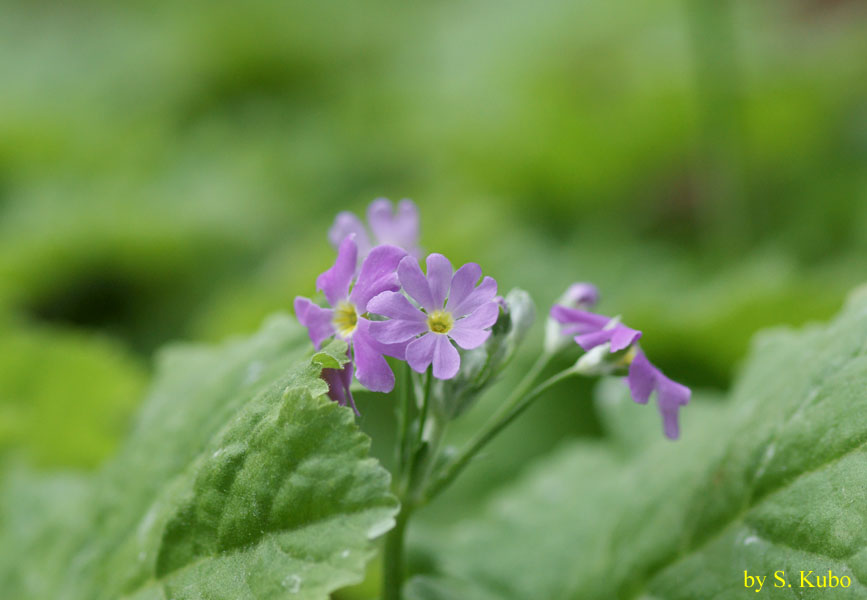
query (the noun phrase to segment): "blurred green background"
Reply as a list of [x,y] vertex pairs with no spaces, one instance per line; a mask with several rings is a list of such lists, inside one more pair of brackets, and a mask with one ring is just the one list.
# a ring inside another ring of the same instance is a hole
[[[506,290],[516,285],[531,291],[542,313],[572,281],[589,280],[600,285],[603,312],[618,313],[643,332],[646,351],[666,372],[694,388],[726,389],[757,328],[831,317],[849,289],[867,277],[867,7],[855,0],[708,0],[348,2],[32,2],[0,0],[0,456],[4,462],[25,461],[44,468],[95,468],[121,439],[150,375],[152,351],[170,340],[216,341],[254,331],[269,312],[290,310],[294,295],[313,293],[314,279],[334,258],[325,233],[338,210],[361,212],[374,197],[411,198],[421,207],[423,247],[447,254],[457,266],[473,259]],[[458,519],[500,481],[565,438],[599,434],[585,383],[560,388],[502,437],[478,467],[425,517],[431,521]],[[374,451],[388,461],[393,409],[382,395],[360,397],[363,424],[374,436]],[[496,390],[458,425],[457,438],[478,424],[502,396]],[[531,362],[542,328],[538,325],[519,363]]]

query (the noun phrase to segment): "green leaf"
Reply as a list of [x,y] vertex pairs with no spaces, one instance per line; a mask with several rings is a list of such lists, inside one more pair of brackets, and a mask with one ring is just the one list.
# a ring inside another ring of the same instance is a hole
[[[851,587],[832,591],[835,598],[867,598],[867,411],[863,410],[867,385],[867,289],[859,291],[838,318],[826,327],[813,326],[799,332],[776,330],[759,335],[749,360],[727,401],[716,402],[701,394],[683,412],[683,439],[673,444],[663,439],[654,409],[633,404],[623,384],[600,387],[600,411],[613,436],[607,443],[570,443],[495,496],[476,521],[470,520],[428,542],[426,548],[440,556],[441,585],[466,586],[500,598],[744,598],[744,571],[768,577],[762,597],[818,597],[827,590],[800,588],[799,570],[851,577]],[[774,571],[784,571],[793,588],[772,588]],[[651,439],[638,429],[652,429],[657,436]]]
[[[352,411],[328,400],[326,383],[319,378],[320,365],[311,360],[306,333],[289,318],[272,318],[258,335],[214,349],[182,347],[162,352],[156,380],[129,439],[117,457],[92,479],[74,485],[77,492],[66,511],[64,497],[44,498],[38,492],[54,493],[60,483],[36,481],[31,486],[11,484],[3,517],[3,547],[17,547],[14,557],[5,556],[0,571],[5,598],[117,599],[238,599],[283,598],[324,599],[337,588],[360,581],[374,551],[371,540],[391,528],[398,504],[389,492],[390,475],[367,455],[370,441],[356,426]],[[334,362],[345,361],[345,343],[337,342],[322,350]]]

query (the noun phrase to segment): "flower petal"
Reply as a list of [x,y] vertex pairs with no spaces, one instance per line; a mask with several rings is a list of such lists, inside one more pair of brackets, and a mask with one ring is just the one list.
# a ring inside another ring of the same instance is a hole
[[368,254],[371,248],[371,244],[367,233],[360,219],[353,213],[346,211],[342,211],[336,216],[333,224],[328,233],[329,240],[334,247],[338,248],[345,238],[355,233],[359,256],[363,257]]
[[497,283],[493,278],[486,276],[478,286],[462,301],[458,303],[449,310],[457,318],[467,315],[483,304],[490,301],[496,296],[497,290]]
[[678,439],[679,433],[678,412],[680,407],[688,404],[691,396],[691,390],[685,386],[669,379],[663,374],[660,371],[657,376],[657,402],[663,421],[663,427],[665,435],[671,439]]
[[609,351],[613,353],[624,349],[639,339],[642,335],[641,331],[635,330],[618,323],[615,327],[578,335],[573,339],[586,351],[607,342],[611,343]]
[[421,270],[420,266],[415,258],[410,255],[401,260],[397,270],[400,283],[405,291],[421,306],[427,311],[431,311],[442,308],[435,305],[428,282]]
[[387,243],[396,245],[411,253],[416,254],[419,236],[419,216],[417,208],[413,202],[407,199],[401,200],[398,206],[396,215],[393,211],[391,202],[383,197],[373,201],[368,208],[367,216],[371,228],[379,243],[383,244]]
[[499,316],[499,304],[494,300],[480,306],[467,316],[456,321],[455,320],[454,329],[484,329],[493,326],[496,322]]
[[394,292],[387,291],[379,294],[369,301],[367,305],[367,311],[394,319],[425,322],[427,317],[419,309],[412,305],[404,295],[398,292]]
[[476,283],[480,278],[482,274],[481,267],[475,263],[467,263],[460,267],[455,273],[452,278],[446,309],[451,312],[453,307],[458,306],[466,299],[473,290]]
[[412,369],[419,373],[423,373],[433,360],[437,334],[432,333],[428,333],[410,342],[406,348],[406,360]]
[[603,328],[611,319],[606,316],[593,313],[587,311],[554,304],[550,311],[550,316],[555,320],[563,324],[573,324],[581,326],[583,332],[588,332]]
[[451,379],[456,375],[460,367],[460,357],[458,351],[451,343],[446,335],[440,334],[430,334],[436,339],[433,356],[433,367],[432,372],[434,377],[438,379]]
[[383,245],[372,249],[368,256],[364,259],[358,276],[349,298],[352,303],[356,305],[360,313],[366,312],[369,300],[383,291],[396,291],[400,288],[396,272],[397,267],[401,260],[407,253],[397,246]]
[[394,375],[379,348],[374,345],[369,337],[369,333],[363,328],[358,328],[352,337],[353,355],[356,366],[355,374],[358,381],[368,389],[377,392],[389,392],[393,389],[395,380]]
[[573,306],[592,307],[598,302],[599,294],[597,287],[591,283],[573,283],[566,291],[565,296],[568,302]]
[[321,378],[329,385],[328,395],[332,400],[343,406],[350,405],[356,414],[360,414],[356,408],[350,388],[353,371],[353,365],[351,360],[340,369],[324,368],[321,373]]
[[612,330],[611,341],[611,352],[617,352],[628,347],[642,337],[642,332],[638,330],[633,329],[621,324],[617,324]]
[[426,323],[422,321],[394,319],[383,321],[370,321],[370,331],[371,337],[381,343],[388,344],[392,344],[404,342],[428,330]]
[[333,317],[333,310],[321,308],[307,298],[303,297],[296,297],[294,301],[294,309],[299,323],[307,328],[311,340],[317,349],[320,347],[322,341],[334,335],[335,331],[332,323]]
[[451,263],[443,254],[433,253],[426,258],[427,270],[427,277],[432,298],[436,309],[442,309],[449,292],[453,271]]
[[488,338],[491,334],[491,330],[475,329],[466,329],[455,327],[447,335],[453,339],[460,347],[466,350],[470,350],[481,346]]
[[637,403],[642,404],[646,404],[652,392],[656,385],[656,378],[659,371],[646,357],[640,349],[630,364],[627,380],[633,400]]
[[341,242],[338,251],[338,255],[333,266],[317,278],[317,289],[323,291],[330,305],[335,307],[338,302],[347,298],[350,284],[355,273],[357,262],[358,249],[355,240],[355,236],[350,235]]

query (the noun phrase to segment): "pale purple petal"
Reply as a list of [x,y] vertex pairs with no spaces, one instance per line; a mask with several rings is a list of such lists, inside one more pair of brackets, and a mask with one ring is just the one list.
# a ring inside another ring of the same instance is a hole
[[496,322],[499,316],[499,304],[493,300],[479,307],[469,315],[456,321],[454,325],[454,329],[484,329],[493,326]]
[[332,400],[343,406],[349,405],[357,415],[360,414],[356,408],[350,388],[353,371],[353,365],[351,361],[344,365],[342,369],[322,368],[321,377],[329,386],[328,395]]
[[671,439],[677,439],[679,435],[678,412],[680,407],[685,405],[690,401],[691,392],[689,388],[671,380],[660,372],[657,374],[657,401],[660,413],[663,419],[663,426],[665,435]]
[[576,328],[583,332],[588,332],[601,329],[611,320],[609,317],[589,312],[584,310],[567,307],[555,304],[550,311],[550,316],[555,320],[563,324],[573,324],[579,326]]
[[368,208],[368,222],[379,243],[393,244],[403,248],[416,256],[419,236],[419,217],[417,208],[413,202],[407,199],[401,200],[397,208],[398,213],[394,214],[391,202],[384,198],[380,198],[373,201]]
[[335,331],[332,323],[333,317],[333,310],[329,309],[323,309],[308,299],[303,297],[296,297],[294,301],[294,306],[296,317],[301,325],[307,328],[309,336],[314,345],[318,350],[322,341],[334,335]]
[[486,276],[478,286],[461,302],[448,310],[456,317],[461,317],[467,315],[480,306],[492,300],[497,295],[497,282],[492,278]]
[[330,305],[335,307],[338,302],[347,298],[350,284],[355,273],[357,262],[357,247],[354,236],[350,235],[341,242],[338,251],[338,255],[334,264],[331,268],[321,274],[317,279],[317,289],[323,291]]
[[356,242],[358,249],[359,256],[363,257],[367,255],[372,247],[367,233],[360,219],[353,213],[346,211],[342,211],[336,216],[333,224],[328,233],[329,240],[334,247],[338,248],[345,238],[352,234],[356,235]]
[[446,306],[446,310],[451,311],[453,307],[458,306],[465,300],[474,289],[476,283],[480,278],[482,274],[481,267],[475,263],[466,263],[457,270],[452,278],[448,300]]
[[375,247],[364,260],[355,284],[349,297],[350,301],[355,305],[360,313],[366,313],[369,300],[383,291],[399,291],[399,284],[396,272],[397,267],[401,260],[407,254],[404,250],[395,246],[387,245]]
[[442,309],[449,292],[453,271],[450,261],[443,254],[433,253],[426,258],[427,270],[427,277],[433,300],[437,309]]
[[385,355],[397,358],[401,360],[405,360],[405,351],[408,343],[407,341],[396,343],[381,342],[372,335],[371,327],[375,322],[369,320],[361,317],[358,322],[356,333],[360,330],[367,341],[372,348]]
[[423,324],[426,320],[426,316],[418,308],[411,304],[407,298],[401,293],[387,291],[379,294],[369,301],[366,308],[370,312],[388,317],[394,319],[423,322]]
[[460,366],[460,357],[458,351],[451,343],[446,335],[438,334],[432,334],[436,339],[432,361],[433,365],[432,374],[438,379],[452,379],[457,373]]
[[621,324],[619,324],[612,328],[579,335],[575,337],[575,341],[586,351],[607,342],[611,342],[610,352],[616,352],[627,347],[636,341],[642,336],[642,332],[632,329]]
[[637,341],[642,337],[642,332],[628,327],[619,323],[612,329],[611,344],[610,352],[617,352],[628,347]]
[[491,330],[473,329],[464,329],[455,327],[449,331],[447,335],[453,339],[460,347],[466,350],[470,350],[481,346],[488,338],[491,334]]
[[417,260],[413,256],[408,256],[400,261],[398,268],[398,276],[403,289],[421,306],[426,310],[430,312],[443,306],[436,306],[427,280],[422,272]]
[[581,282],[573,284],[568,288],[565,295],[568,302],[573,306],[592,307],[598,302],[599,295],[598,290],[595,285]]
[[655,386],[656,376],[659,371],[649,361],[646,357],[643,352],[639,351],[630,364],[627,380],[633,400],[637,403],[642,404],[646,404]]
[[392,319],[384,321],[370,321],[370,331],[372,338],[382,343],[391,344],[405,342],[418,335],[428,330],[427,324],[423,321],[414,321],[398,319]]
[[353,355],[356,366],[356,377],[361,384],[371,391],[380,392],[390,392],[394,386],[394,375],[380,350],[369,337],[369,333],[364,326],[357,328],[352,337]]
[[428,333],[410,342],[406,348],[406,360],[412,369],[419,373],[423,373],[433,360],[437,335],[433,333]]

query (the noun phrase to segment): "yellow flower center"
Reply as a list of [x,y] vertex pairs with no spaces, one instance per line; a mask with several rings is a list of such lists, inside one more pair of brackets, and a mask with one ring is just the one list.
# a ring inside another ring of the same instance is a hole
[[343,338],[347,338],[352,335],[357,326],[358,316],[354,305],[346,301],[341,301],[335,308],[332,323],[339,336]]
[[427,323],[431,332],[444,334],[451,330],[454,324],[454,320],[450,312],[442,310],[438,310],[429,313]]
[[617,366],[624,367],[630,366],[636,356],[638,351],[637,346],[634,344],[627,349],[625,353],[616,364]]

